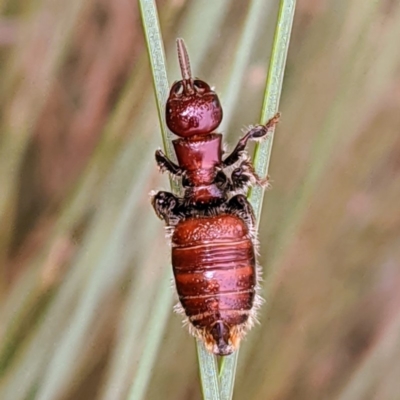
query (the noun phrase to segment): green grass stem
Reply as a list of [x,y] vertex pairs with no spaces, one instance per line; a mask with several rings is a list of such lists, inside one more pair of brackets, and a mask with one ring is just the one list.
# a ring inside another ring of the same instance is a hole
[[[274,40],[266,85],[264,95],[264,100],[261,114],[260,123],[263,124],[278,111],[289,44],[295,9],[296,0],[282,0],[280,5]],[[230,400],[233,396],[234,380],[239,352],[239,350],[226,358],[221,366],[221,387],[223,400]],[[273,142],[274,130],[272,130],[265,141],[257,144],[254,154],[253,161],[256,171],[261,177],[267,177]],[[249,200],[253,206],[257,222],[259,224],[264,193],[264,189],[260,187],[255,187],[250,191]]]
[[[278,110],[285,69],[287,55],[290,41],[290,37],[295,10],[296,0],[282,0],[280,5],[274,40],[263,103],[260,120],[261,125],[266,123],[268,119],[275,115]],[[253,157],[255,169],[259,176],[264,177],[268,176],[268,170],[271,156],[274,134],[274,128],[270,133],[265,141],[257,143]],[[253,187],[250,193],[249,199],[253,206],[258,225],[261,213],[264,194],[264,189],[260,187]]]

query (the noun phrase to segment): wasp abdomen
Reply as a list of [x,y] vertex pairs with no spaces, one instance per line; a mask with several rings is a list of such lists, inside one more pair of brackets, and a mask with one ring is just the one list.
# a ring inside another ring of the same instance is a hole
[[223,355],[230,354],[235,348],[241,337],[241,329],[248,319],[254,303],[256,279],[254,247],[247,226],[241,218],[231,215],[218,215],[220,216],[186,219],[176,225],[172,239],[172,261],[178,295],[181,303],[190,323],[194,326],[214,353]]

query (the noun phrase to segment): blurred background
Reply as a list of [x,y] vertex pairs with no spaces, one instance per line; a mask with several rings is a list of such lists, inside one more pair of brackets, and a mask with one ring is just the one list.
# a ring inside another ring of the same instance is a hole
[[[156,218],[149,202],[149,190],[169,187],[168,179],[157,172],[153,154],[162,145],[149,64],[136,0],[4,0],[0,2],[0,249],[1,265],[0,308],[0,400],[95,399],[201,400],[195,344],[171,308],[176,300],[171,284],[170,256],[163,223]],[[359,400],[400,400],[400,114],[400,2],[391,0],[298,0],[281,102],[282,119],[276,132],[270,170],[272,189],[266,193],[260,228],[260,261],[264,269],[263,296],[267,299],[260,313],[261,324],[253,329],[241,347],[234,399],[239,400]],[[251,1],[161,0],[157,2],[164,37],[170,82],[178,78],[175,48],[175,37],[185,37],[195,74],[215,86],[226,112],[222,130],[231,149],[244,126],[258,122],[279,0]]]

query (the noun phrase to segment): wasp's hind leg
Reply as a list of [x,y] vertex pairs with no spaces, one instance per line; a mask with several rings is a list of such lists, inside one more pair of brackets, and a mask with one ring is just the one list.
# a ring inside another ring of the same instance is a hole
[[184,216],[182,212],[181,208],[183,201],[182,199],[169,192],[164,191],[160,191],[152,196],[151,202],[156,213],[159,218],[165,221],[167,225],[172,226],[177,224]]

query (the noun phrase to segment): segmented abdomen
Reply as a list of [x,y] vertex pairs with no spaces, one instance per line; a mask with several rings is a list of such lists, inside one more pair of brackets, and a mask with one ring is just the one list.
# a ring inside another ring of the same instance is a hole
[[240,325],[247,320],[254,301],[256,281],[255,260],[254,247],[249,234],[248,228],[241,218],[231,215],[221,215],[213,217],[193,218],[182,221],[176,226],[172,239],[172,261],[178,295],[181,303],[190,322],[197,328],[207,328],[217,321],[222,321],[230,326]]

